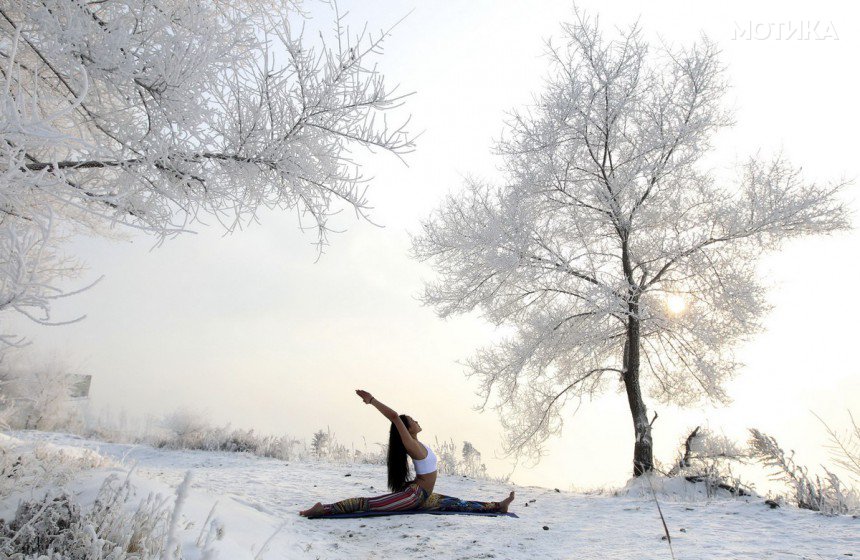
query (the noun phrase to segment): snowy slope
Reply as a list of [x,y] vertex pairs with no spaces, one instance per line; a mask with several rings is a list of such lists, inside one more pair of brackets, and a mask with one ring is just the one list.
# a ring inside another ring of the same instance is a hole
[[[142,494],[156,490],[170,497],[189,469],[192,473],[191,491],[181,511],[180,535],[186,559],[200,558],[200,548],[193,546],[215,501],[214,517],[224,524],[226,534],[216,545],[220,559],[387,558],[483,558],[670,559],[670,553],[650,490],[631,489],[626,496],[586,495],[535,487],[520,487],[464,478],[440,478],[435,491],[468,499],[498,500],[514,489],[517,496],[512,508],[521,518],[420,515],[337,520],[307,520],[296,513],[317,501],[328,502],[351,496],[385,493],[384,467],[372,465],[285,462],[242,454],[159,450],[143,446],[108,444],[65,435],[17,431],[2,444],[22,446],[39,441],[75,450],[92,449],[113,460],[115,465],[82,472],[67,484],[85,502],[93,499],[102,478],[111,471],[125,476],[134,464],[131,480]],[[673,539],[676,559],[752,558],[828,559],[860,557],[860,520],[849,517],[828,518],[815,513],[791,508],[769,509],[760,498],[707,500],[695,495],[694,489],[663,488],[658,480],[654,485]],[[19,499],[44,493],[43,489],[24,489],[0,503],[0,519],[13,515]]]

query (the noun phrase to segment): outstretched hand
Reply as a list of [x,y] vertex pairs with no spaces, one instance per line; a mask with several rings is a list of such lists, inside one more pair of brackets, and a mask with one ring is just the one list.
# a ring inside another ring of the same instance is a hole
[[362,390],[355,390],[356,394],[361,398],[365,404],[369,404],[373,399],[374,398],[369,392]]

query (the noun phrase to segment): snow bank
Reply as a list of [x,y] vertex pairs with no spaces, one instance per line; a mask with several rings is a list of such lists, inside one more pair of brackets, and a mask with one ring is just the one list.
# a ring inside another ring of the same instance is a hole
[[[118,466],[83,471],[66,485],[84,503],[91,503],[104,476],[113,473],[123,477],[134,464],[131,477],[138,500],[153,491],[175,502],[175,490],[190,470],[192,475],[175,533],[185,559],[204,560],[199,535],[215,520],[223,528],[222,537],[211,545],[221,560],[266,559],[393,559],[486,558],[669,559],[670,554],[650,488],[639,481],[614,495],[580,494],[539,487],[521,487],[467,477],[439,476],[435,492],[469,499],[496,500],[515,489],[516,498],[511,508],[520,519],[447,516],[404,516],[334,520],[301,518],[296,512],[315,503],[362,495],[370,496],[384,493],[385,475],[382,465],[338,465],[321,462],[287,462],[245,454],[162,450],[144,446],[119,445],[35,432],[18,435],[32,444],[46,441],[58,446],[93,450],[116,462]],[[671,537],[676,558],[688,560],[722,558],[846,558],[849,553],[860,557],[860,521],[847,516],[832,517],[788,507],[771,510],[760,498],[704,499],[693,484],[671,479],[653,481]],[[4,497],[0,505],[6,512],[13,508]]]
[[696,482],[688,481],[684,476],[670,477],[655,475],[646,475],[629,480],[625,486],[615,492],[616,496],[627,496],[648,499],[656,498],[660,500],[695,502],[703,501],[711,499],[726,500],[738,499],[746,502],[762,502],[763,498],[754,492],[751,496],[738,496],[727,488],[713,487],[709,488],[707,482]]

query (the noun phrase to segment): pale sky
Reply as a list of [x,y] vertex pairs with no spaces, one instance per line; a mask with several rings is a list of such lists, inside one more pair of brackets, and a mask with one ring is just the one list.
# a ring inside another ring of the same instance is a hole
[[[151,250],[154,240],[136,237],[128,241],[79,238],[68,248],[91,266],[82,284],[103,274],[105,279],[83,295],[56,303],[55,320],[87,313],[87,320],[70,326],[42,327],[20,320],[4,321],[5,329],[29,335],[33,353],[61,358],[77,372],[93,374],[92,405],[131,415],[162,414],[183,406],[204,413],[212,422],[304,437],[328,425],[342,443],[385,442],[388,423],[352,393],[363,387],[385,403],[422,421],[423,438],[473,442],[494,474],[508,473],[511,463],[498,459],[500,431],[495,413],[474,413],[476,385],[457,363],[494,338],[494,330],[477,315],[443,321],[416,299],[432,269],[408,259],[409,236],[447,193],[461,189],[464,175],[498,178],[490,147],[503,129],[504,111],[528,102],[548,70],[542,40],[560,36],[559,22],[574,18],[569,1],[339,1],[356,28],[366,20],[372,30],[387,27],[412,10],[386,43],[379,65],[390,83],[416,93],[407,102],[414,132],[424,131],[406,165],[386,153],[366,159],[365,174],[376,176],[369,193],[375,227],[346,213],[335,223],[345,227],[317,263],[312,234],[302,234],[294,214],[260,213],[260,223],[227,237],[214,225]],[[730,2],[580,2],[590,14],[599,13],[605,36],[640,17],[645,36],[689,44],[703,31],[720,44],[732,85],[724,103],[737,107],[737,125],[715,137],[710,162],[722,168],[760,148],[765,155],[781,147],[811,182],[858,176],[856,132],[860,127],[856,98],[860,8],[848,2]],[[795,241],[761,263],[775,309],[765,321],[767,332],[739,352],[746,365],[730,385],[731,407],[677,410],[646,401],[660,415],[654,427],[655,457],[666,462],[675,456],[678,441],[699,423],[744,438],[744,427],[759,427],[812,466],[826,459],[825,435],[812,410],[837,427],[846,425],[848,408],[860,415],[860,379],[855,354],[859,234],[853,233]],[[514,482],[564,488],[622,485],[631,472],[633,432],[625,394],[612,392],[569,413],[563,436],[550,442],[548,456],[534,469],[517,468]],[[831,26],[837,37],[808,40],[768,38],[736,39],[737,29],[754,23]],[[854,211],[860,209],[856,184],[847,196]],[[326,7],[312,10],[317,19],[330,17]]]

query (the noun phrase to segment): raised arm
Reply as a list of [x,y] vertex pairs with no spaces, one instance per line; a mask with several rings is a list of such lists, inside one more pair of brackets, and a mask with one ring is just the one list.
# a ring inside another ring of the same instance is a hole
[[356,394],[361,397],[365,404],[370,404],[374,406],[388,419],[393,422],[395,418],[399,419],[399,415],[392,409],[375,399],[369,392],[362,390],[356,390]]
[[368,392],[363,390],[356,390],[356,394],[367,404],[371,404],[376,408],[388,419],[394,424],[399,434],[408,454],[412,457],[419,460],[427,457],[427,452],[424,448],[414,437],[409,431],[399,416],[395,411],[379,401]]

